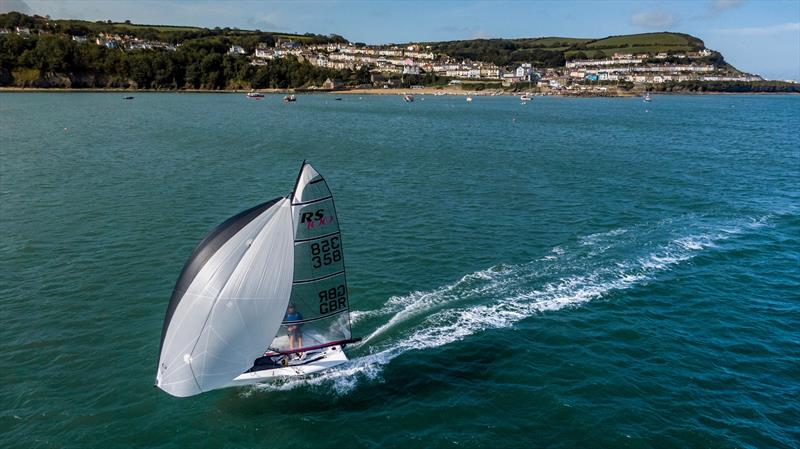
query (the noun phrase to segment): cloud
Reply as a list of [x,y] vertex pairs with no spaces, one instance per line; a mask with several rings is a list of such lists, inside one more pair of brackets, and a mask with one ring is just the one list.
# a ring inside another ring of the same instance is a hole
[[634,25],[642,28],[651,29],[665,30],[674,26],[680,22],[680,18],[676,15],[668,11],[662,10],[654,10],[635,14],[631,18],[631,23]]
[[31,14],[31,9],[25,2],[21,0],[0,0],[0,13],[5,13],[9,12],[14,11],[26,14]]
[[493,36],[487,31],[483,29],[478,29],[473,32],[471,37],[474,39],[489,39]]
[[715,29],[711,30],[712,32],[720,34],[729,34],[755,36],[756,35],[774,35],[789,32],[800,32],[800,22],[791,22],[787,23],[757,27],[745,27],[737,28]]
[[448,39],[487,39],[491,38],[491,34],[487,30],[478,27],[464,26],[457,26],[447,25],[436,28],[436,32],[440,34],[446,35]]
[[710,15],[718,15],[728,10],[741,6],[744,2],[744,0],[712,0],[709,10]]
[[247,25],[253,28],[259,29],[263,31],[276,31],[282,28],[277,24],[274,15],[259,15],[254,17],[249,17],[246,21]]
[[712,19],[719,16],[727,11],[734,9],[745,3],[745,0],[712,0],[708,5],[708,7],[701,13],[691,17],[691,20],[701,20]]

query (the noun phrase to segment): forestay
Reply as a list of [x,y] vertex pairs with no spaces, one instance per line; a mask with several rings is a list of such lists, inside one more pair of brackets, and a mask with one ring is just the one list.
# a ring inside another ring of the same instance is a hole
[[303,348],[316,347],[351,339],[349,312],[349,302],[344,263],[344,257],[338,220],[332,195],[325,180],[311,165],[303,163],[292,196],[292,214],[294,226],[294,270],[290,302],[303,317],[298,321],[284,321],[270,347],[272,351],[281,352],[299,349],[289,347],[287,326],[299,325]]

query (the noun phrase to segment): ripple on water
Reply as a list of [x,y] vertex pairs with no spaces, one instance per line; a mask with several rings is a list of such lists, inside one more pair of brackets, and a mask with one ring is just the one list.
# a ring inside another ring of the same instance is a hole
[[[538,99],[523,108],[511,98],[479,97],[469,106],[460,98],[430,97],[410,105],[390,96],[330,101],[326,95],[304,96],[288,108],[273,95],[261,102],[244,102],[241,95],[138,94],[135,102],[120,102],[118,94],[0,94],[0,133],[9,145],[0,145],[0,355],[2,366],[0,445],[7,447],[196,447],[329,446],[488,447],[528,445],[554,447],[792,447],[799,434],[797,346],[800,231],[797,152],[800,136],[782,131],[799,128],[795,96],[658,97],[644,114],[640,99]],[[151,388],[165,305],[185,258],[208,229],[242,209],[288,191],[302,159],[310,159],[332,184],[341,218],[355,330],[366,342],[350,348],[351,362],[322,376],[177,400]]]

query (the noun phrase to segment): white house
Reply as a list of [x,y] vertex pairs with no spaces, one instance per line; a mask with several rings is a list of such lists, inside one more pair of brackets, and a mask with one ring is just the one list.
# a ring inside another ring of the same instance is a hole
[[327,57],[321,54],[317,54],[315,59],[311,59],[310,61],[316,65],[320,67],[328,67],[329,65],[329,61]]
[[532,64],[528,63],[524,63],[516,69],[515,73],[517,77],[524,81],[531,81],[531,75],[533,72]]
[[266,59],[272,59],[274,56],[273,49],[263,43],[259,43],[254,52],[255,58]]
[[484,66],[480,68],[480,77],[490,79],[496,79],[500,78],[500,69],[495,66]]
[[402,74],[420,75],[420,69],[419,65],[414,62],[414,61],[410,59],[406,59],[403,63],[403,69]]
[[228,51],[228,54],[242,55],[246,55],[246,51],[240,46],[236,45],[231,45],[231,46]]

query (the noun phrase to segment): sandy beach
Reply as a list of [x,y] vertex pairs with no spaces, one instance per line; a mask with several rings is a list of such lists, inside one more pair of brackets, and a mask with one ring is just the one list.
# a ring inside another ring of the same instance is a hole
[[[266,94],[281,94],[372,95],[429,95],[492,96],[521,96],[522,91],[512,92],[499,89],[487,89],[479,91],[472,91],[450,86],[448,87],[396,88],[380,88],[327,90],[265,89],[256,89],[256,91]],[[112,88],[52,88],[10,87],[0,87],[0,92],[29,92],[72,92],[76,93],[85,92],[149,93],[212,93],[229,94],[233,93],[244,94],[250,90],[234,89],[221,89],[217,90],[203,89],[134,89]],[[611,90],[603,92],[564,90],[549,90],[545,92],[538,92],[536,87],[529,92],[536,96],[573,97],[637,97],[643,94],[645,90]],[[667,92],[653,91],[653,95],[784,95],[792,92],[709,92],[687,91]]]

